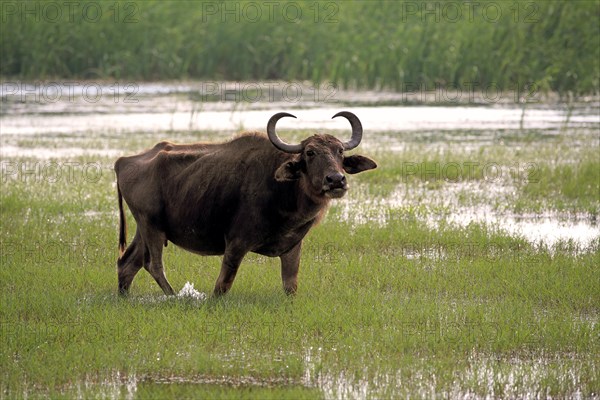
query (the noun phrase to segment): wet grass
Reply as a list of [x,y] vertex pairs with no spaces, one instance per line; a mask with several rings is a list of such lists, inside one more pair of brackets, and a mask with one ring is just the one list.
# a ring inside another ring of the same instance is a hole
[[[402,173],[403,163],[493,162],[505,167],[515,202],[523,199],[525,209],[541,213],[563,206],[574,212],[598,212],[597,140],[593,139],[584,146],[535,143],[535,148],[509,148],[494,142],[471,150],[450,144],[414,142],[399,152],[382,145],[364,153],[376,159],[381,167],[370,175],[354,176],[350,205],[355,200],[385,213],[385,223],[368,220],[360,223],[344,217],[344,202],[334,204],[325,220],[308,235],[304,246],[298,296],[288,299],[281,288],[278,260],[252,255],[244,261],[232,290],[226,297],[199,302],[188,298],[163,299],[159,287],[144,270],[136,277],[130,298],[122,299],[116,295],[117,217],[112,159],[86,156],[51,160],[63,166],[76,161],[73,174],[51,179],[45,174],[3,175],[0,209],[2,237],[0,280],[0,397],[90,397],[309,398],[491,396],[495,397],[598,396],[600,278],[597,273],[600,241],[583,248],[567,241],[550,248],[485,224],[456,225],[443,220],[433,228],[422,219],[434,210],[427,198],[445,197],[447,188],[462,182]],[[170,245],[165,250],[166,273],[177,291],[189,280],[200,291],[210,293],[221,265],[218,257],[198,257]],[[539,188],[522,179],[515,183],[509,168],[516,161],[539,162]],[[108,144],[127,153],[151,146],[156,138],[130,135],[126,139],[108,138]],[[399,184],[411,191],[425,190],[426,197],[395,206],[375,200],[389,198]],[[98,165],[101,173],[86,176],[83,169],[86,164]],[[14,158],[2,162],[43,163],[49,160]],[[485,169],[473,176],[473,184],[485,184]],[[173,140],[188,141],[189,133],[171,133]],[[479,193],[466,193],[466,202],[477,202]],[[94,139],[78,144],[91,149],[98,144]],[[539,210],[525,207],[540,203]],[[130,233],[135,228],[129,215]]]
[[546,178],[527,182],[523,190],[522,198],[520,199],[519,206],[524,203],[533,204],[539,204],[539,198],[554,198],[551,202],[559,209],[583,210],[593,215],[598,215],[598,200],[600,196],[600,188],[598,184],[600,180],[600,160],[597,154],[588,153],[588,157],[582,158],[570,164],[553,165],[546,162],[541,163],[539,169],[539,176]]

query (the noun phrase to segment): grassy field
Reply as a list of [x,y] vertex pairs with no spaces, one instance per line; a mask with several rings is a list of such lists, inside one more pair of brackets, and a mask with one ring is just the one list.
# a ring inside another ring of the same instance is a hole
[[332,83],[341,87],[385,88],[408,92],[416,86],[431,90],[439,87],[484,90],[491,88],[525,93],[549,90],[563,94],[599,93],[600,30],[597,23],[600,13],[599,1],[483,1],[475,2],[392,1],[278,1],[274,3],[249,1],[118,1],[114,2],[84,1],[71,4],[42,0],[3,2],[0,30],[0,75],[13,79],[96,79],[147,80],[183,79],[224,80],[302,80]]
[[[224,298],[199,300],[186,296],[166,299],[148,273],[141,270],[127,299],[117,297],[117,204],[112,165],[114,158],[81,155],[48,160],[4,158],[1,203],[2,256],[0,272],[0,398],[164,398],[380,398],[484,396],[501,397],[587,397],[599,395],[600,244],[598,239],[583,247],[565,241],[552,246],[535,244],[489,224],[472,223],[462,227],[447,220],[457,206],[440,203],[454,188],[467,183],[481,189],[462,191],[456,204],[476,207],[489,203],[488,188],[509,185],[508,194],[491,207],[499,212],[544,214],[550,212],[599,216],[598,140],[569,133],[531,144],[531,136],[507,134],[498,140],[467,151],[460,141],[423,143],[406,135],[406,148],[394,152],[385,145],[367,153],[381,165],[375,172],[352,177],[349,198],[334,204],[325,220],[305,239],[298,293],[293,299],[285,296],[281,287],[278,260],[251,255],[245,259],[232,290]],[[171,245],[164,250],[167,275],[177,292],[189,281],[201,292],[210,293],[219,270],[220,258],[195,256]],[[58,141],[80,148],[95,148],[101,138],[104,145],[128,154],[150,146],[158,139],[141,133],[126,136],[108,133],[97,136],[29,137],[27,144],[51,149]],[[486,182],[486,171],[475,167],[468,179],[447,174],[423,176],[407,168],[406,160],[436,165],[470,161],[498,163],[508,171],[503,182]],[[183,142],[203,135],[194,132],[170,132],[170,139]],[[536,170],[516,169],[510,167],[525,161],[534,163]],[[427,222],[434,214],[440,218],[435,226]],[[131,233],[135,221],[128,215]],[[399,196],[403,204],[391,202]]]

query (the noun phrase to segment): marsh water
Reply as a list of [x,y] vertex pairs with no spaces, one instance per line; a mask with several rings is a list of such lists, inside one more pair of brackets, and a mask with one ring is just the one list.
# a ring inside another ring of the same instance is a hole
[[[102,140],[106,137],[144,135],[157,141],[173,137],[191,140],[226,139],[243,130],[264,130],[267,121],[274,112],[287,111],[296,115],[297,119],[283,118],[277,126],[284,137],[287,130],[348,131],[347,120],[330,118],[340,110],[348,110],[359,116],[365,129],[361,152],[402,152],[409,143],[426,144],[439,151],[450,144],[456,149],[474,151],[484,146],[512,147],[516,152],[523,143],[511,143],[511,137],[529,136],[528,147],[575,131],[578,136],[597,138],[600,130],[600,107],[597,100],[573,104],[519,97],[512,93],[491,94],[432,92],[397,93],[344,91],[326,86],[317,88],[301,83],[223,83],[219,82],[126,84],[118,83],[55,82],[37,83],[3,82],[0,94],[2,98],[0,156],[4,159],[52,160],[73,157],[102,157],[115,158],[123,154],[123,149]],[[561,241],[570,241],[586,247],[600,236],[597,217],[583,213],[563,213],[550,210],[535,214],[521,213],[490,206],[491,201],[501,199],[514,188],[504,182],[459,180],[448,183],[426,197],[432,207],[441,205],[452,210],[447,219],[456,224],[483,223],[534,242],[552,246]],[[341,201],[341,217],[356,223],[385,223],[386,209],[398,207],[414,201],[420,189],[400,184],[386,199],[350,196]],[[478,203],[465,205],[457,199],[466,192],[480,194],[485,198]],[[423,223],[436,225],[437,216],[428,214]]]

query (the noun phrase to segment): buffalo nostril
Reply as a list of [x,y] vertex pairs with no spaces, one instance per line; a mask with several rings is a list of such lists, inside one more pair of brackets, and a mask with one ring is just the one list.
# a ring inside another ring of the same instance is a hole
[[326,180],[328,184],[337,184],[344,183],[345,181],[345,176],[342,174],[338,172],[330,175],[328,175],[326,176]]

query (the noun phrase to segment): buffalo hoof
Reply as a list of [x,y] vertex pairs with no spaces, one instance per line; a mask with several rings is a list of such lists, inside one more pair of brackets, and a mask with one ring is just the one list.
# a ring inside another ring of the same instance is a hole
[[294,296],[296,294],[297,290],[296,286],[291,288],[284,288],[285,294],[289,296]]

